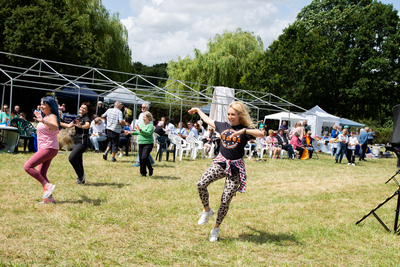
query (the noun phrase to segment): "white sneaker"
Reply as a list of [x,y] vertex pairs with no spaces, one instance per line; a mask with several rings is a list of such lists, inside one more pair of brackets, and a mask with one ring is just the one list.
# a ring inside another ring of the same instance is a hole
[[205,225],[208,221],[210,217],[214,215],[214,211],[210,208],[210,210],[211,211],[207,212],[203,210],[203,213],[202,213],[200,218],[198,222],[198,225]]
[[353,163],[350,165],[355,166],[355,164]]
[[213,228],[211,231],[209,241],[212,242],[216,242],[218,239],[219,228]]
[[117,156],[119,157],[123,157],[123,153],[122,152]]
[[348,163],[348,165],[351,165],[351,163]]

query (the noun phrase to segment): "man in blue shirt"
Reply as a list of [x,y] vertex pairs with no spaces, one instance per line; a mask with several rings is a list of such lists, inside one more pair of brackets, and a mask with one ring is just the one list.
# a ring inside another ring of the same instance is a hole
[[365,127],[365,131],[361,131],[359,139],[359,143],[361,146],[361,155],[359,159],[359,161],[364,160],[362,161],[366,161],[365,157],[366,149],[367,151],[368,140],[367,140],[369,128],[367,127]]

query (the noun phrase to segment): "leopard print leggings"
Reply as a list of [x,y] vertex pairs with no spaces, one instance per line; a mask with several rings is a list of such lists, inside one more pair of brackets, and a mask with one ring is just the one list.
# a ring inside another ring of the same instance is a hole
[[200,198],[204,207],[209,206],[209,194],[207,188],[211,183],[220,179],[226,177],[225,186],[224,190],[221,197],[221,203],[218,212],[216,223],[221,224],[229,209],[229,205],[238,188],[240,185],[240,178],[239,173],[232,173],[232,176],[228,176],[223,168],[218,164],[211,164],[211,165],[200,178],[197,183],[197,186]]

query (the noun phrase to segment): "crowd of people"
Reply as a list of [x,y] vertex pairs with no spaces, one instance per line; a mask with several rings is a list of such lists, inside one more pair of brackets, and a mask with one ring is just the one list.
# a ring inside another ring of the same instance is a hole
[[[209,239],[212,243],[218,240],[219,228],[229,209],[230,202],[237,192],[245,193],[246,187],[246,174],[244,162],[244,157],[246,146],[252,148],[252,140],[270,149],[273,159],[280,159],[283,151],[287,151],[288,159],[301,158],[312,158],[314,151],[312,132],[306,121],[296,123],[290,130],[285,120],[276,131],[263,127],[257,130],[251,119],[246,106],[242,103],[237,101],[230,104],[227,113],[228,122],[219,122],[213,120],[196,107],[190,109],[189,114],[198,114],[202,120],[194,122],[190,121],[186,123],[188,130],[183,122],[179,122],[177,126],[172,118],[168,120],[162,118],[156,124],[147,103],[142,105],[142,111],[137,119],[133,120],[130,124],[124,119],[121,102],[116,101],[112,108],[104,109],[100,104],[97,108],[97,114],[89,102],[82,103],[75,119],[68,123],[62,121],[61,116],[65,109],[65,105],[60,105],[51,97],[44,97],[34,113],[37,123],[37,137],[39,150],[28,160],[24,166],[25,171],[39,182],[43,188],[42,204],[55,203],[53,193],[56,186],[50,182],[47,173],[52,160],[57,154],[59,149],[57,135],[62,128],[74,128],[74,146],[69,156],[69,161],[77,176],[77,184],[85,184],[86,180],[83,159],[83,154],[92,143],[95,154],[101,151],[100,143],[106,141],[107,145],[103,154],[103,159],[108,161],[108,155],[111,154],[110,162],[116,162],[116,156],[118,152],[122,155],[122,148],[129,146],[129,137],[138,136],[138,153],[136,163],[132,166],[138,166],[140,174],[144,177],[154,175],[154,161],[149,153],[153,150],[154,144],[153,132],[161,136],[177,135],[183,138],[192,137],[203,141],[204,146],[208,153],[213,146],[217,146],[216,155],[209,167],[199,179],[197,183],[198,194],[204,209],[197,224],[205,225],[215,212],[210,206],[207,187],[212,183],[222,178],[226,179],[215,224],[211,231]],[[365,153],[368,145],[374,137],[374,132],[367,127],[361,130],[360,137],[356,139],[354,130],[350,134],[346,126],[344,129],[334,126],[330,137],[336,140],[338,145],[335,154],[335,162],[340,164],[345,154],[349,165],[354,165],[355,159],[355,150],[357,145],[361,145],[359,161],[365,160]],[[8,111],[8,106],[4,105],[0,118],[4,117],[3,113]],[[208,127],[206,130],[203,126],[203,120]],[[255,145],[255,150],[260,149]]]

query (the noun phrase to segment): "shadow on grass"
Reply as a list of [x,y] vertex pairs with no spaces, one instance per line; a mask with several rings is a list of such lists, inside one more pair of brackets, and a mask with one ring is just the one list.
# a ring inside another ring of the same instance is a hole
[[154,175],[148,178],[155,179],[163,179],[176,180],[181,179],[180,177],[170,176],[162,176]]
[[298,241],[296,237],[294,235],[285,233],[277,233],[279,234],[269,233],[264,231],[258,230],[254,228],[246,226],[249,229],[256,233],[244,234],[240,234],[238,238],[234,238],[237,240],[252,242],[257,244],[272,243],[281,246],[285,246],[302,245],[302,243]]
[[55,203],[60,204],[81,204],[86,203],[91,204],[95,206],[98,206],[106,202],[106,200],[104,199],[93,199],[86,197],[88,196],[80,195],[81,199],[79,200],[72,200],[58,201]]
[[123,183],[107,183],[101,182],[97,182],[95,183],[85,183],[84,187],[85,186],[93,186],[97,187],[106,186],[115,186],[119,188],[121,188],[127,185]]

